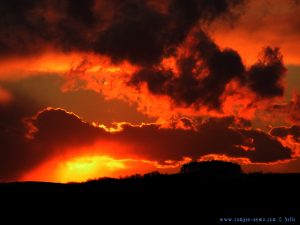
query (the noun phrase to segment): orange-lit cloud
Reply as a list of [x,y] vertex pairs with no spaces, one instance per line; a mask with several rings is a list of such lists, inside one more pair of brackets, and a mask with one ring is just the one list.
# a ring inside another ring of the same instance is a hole
[[[17,56],[13,57],[9,57],[5,59],[0,59],[0,80],[14,80],[38,74],[46,74],[53,73],[61,75],[67,75],[72,77],[72,72],[77,66],[77,72],[92,72],[107,71],[118,71],[119,69],[112,65],[109,58],[101,55],[97,55],[90,52],[68,52],[68,53],[53,49],[48,49],[50,50],[31,56],[25,57]],[[80,69],[78,63],[83,63],[81,62],[86,62],[85,70],[83,71],[82,64]],[[68,70],[70,72],[67,74]]]
[[[141,69],[125,61],[118,64],[113,64],[109,58],[86,53],[61,54],[56,55],[52,54],[41,55],[39,59],[31,58],[24,60],[19,60],[3,62],[5,66],[1,72],[3,76],[2,79],[16,79],[17,77],[11,75],[16,73],[22,76],[33,74],[43,74],[56,73],[65,79],[65,84],[60,88],[64,92],[70,92],[78,90],[92,90],[103,95],[107,99],[119,99],[130,104],[136,104],[138,111],[152,117],[156,117],[159,122],[162,122],[186,116],[194,117],[197,116],[214,116],[237,115],[249,119],[253,119],[257,109],[264,108],[267,104],[261,102],[255,103],[257,101],[256,94],[247,87],[243,87],[240,83],[234,80],[227,83],[221,96],[216,96],[217,101],[221,101],[221,111],[209,109],[206,104],[193,104],[190,106],[174,104],[174,96],[170,96],[166,93],[158,94],[154,93],[148,81],[144,81],[137,87],[128,84],[132,81],[134,75]],[[178,76],[178,70],[175,59],[169,64],[162,60],[162,65],[165,69],[174,71],[174,77]],[[30,62],[30,65],[26,66],[23,65]],[[8,68],[13,65],[13,70]],[[23,73],[18,73],[19,69]]]
[[[215,58],[209,58],[207,63],[212,64],[210,68],[206,68],[206,65],[199,61],[200,65],[198,68],[197,62],[190,55],[186,58],[171,58],[170,61],[162,61],[159,68],[142,68],[132,65],[126,61],[116,65],[109,63],[103,65],[91,63],[88,58],[81,61],[66,75],[67,81],[63,88],[64,91],[70,91],[78,89],[89,89],[101,93],[108,99],[120,99],[129,103],[137,104],[138,111],[150,116],[156,117],[161,122],[176,118],[183,116],[216,116],[235,115],[249,119],[253,119],[257,109],[264,109],[275,99],[283,95],[284,88],[282,81],[285,71],[281,56],[278,49],[266,48],[260,60],[246,71],[243,69],[243,65],[234,51],[222,52],[215,46],[216,50],[212,50],[216,54]],[[241,70],[224,72],[221,66],[241,68]],[[226,60],[230,61],[231,65],[226,65]],[[190,60],[191,64],[189,69],[186,69]],[[219,66],[214,65],[215,61],[219,63]],[[203,72],[207,74],[201,78]],[[205,67],[204,71],[201,67]]]

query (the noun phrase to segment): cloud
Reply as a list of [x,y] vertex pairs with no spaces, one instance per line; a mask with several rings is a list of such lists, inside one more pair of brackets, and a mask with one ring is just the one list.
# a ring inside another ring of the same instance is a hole
[[285,126],[273,128],[270,132],[271,135],[285,139],[286,138],[289,136],[291,136],[294,141],[298,143],[300,143],[300,126],[298,125],[294,125],[290,127],[283,127]]
[[[165,115],[186,109],[185,113],[201,115],[213,113],[224,116],[236,111],[237,105],[224,104],[231,97],[244,99],[243,108],[253,107],[254,102],[282,96],[284,92],[283,81],[285,70],[279,48],[266,47],[263,52],[258,62],[248,68],[244,64],[238,52],[229,48],[220,48],[213,39],[209,36],[207,27],[213,23],[231,19],[236,22],[243,13],[242,9],[247,9],[248,5],[242,0],[221,0],[217,1],[197,0],[182,1],[173,0],[156,3],[136,0],[123,1],[66,1],[62,3],[58,1],[42,1],[30,0],[27,5],[14,0],[8,3],[0,3],[0,8],[4,9],[3,18],[0,23],[0,53],[3,57],[28,55],[53,49],[65,52],[93,53],[98,57],[108,56],[111,65],[119,69],[126,63],[137,67],[126,75],[120,74],[114,76],[102,70],[96,74],[87,72],[93,67],[105,67],[105,65],[95,65],[86,59],[76,66],[65,76],[68,81],[67,90],[85,88],[102,92],[106,98],[119,98],[123,100],[136,103],[140,111],[152,116]],[[148,108],[167,108],[165,113],[158,112]],[[168,60],[174,60],[174,66],[165,66]],[[228,92],[228,87],[232,86],[236,84],[234,89]],[[156,107],[157,102],[162,102],[163,107]],[[15,10],[14,5],[19,5]]]
[[[273,137],[261,131],[247,128],[249,124],[232,117],[209,119],[192,128],[191,121],[183,120],[186,125],[183,129],[177,129],[156,124],[144,124],[137,126],[124,123],[119,125],[118,129],[113,132],[103,127],[84,122],[77,116],[62,109],[49,108],[41,111],[33,117],[24,118],[32,109],[21,108],[15,104],[1,110],[1,117],[7,123],[3,123],[0,135],[1,143],[1,161],[0,176],[2,180],[16,179],[27,171],[56,156],[70,152],[75,155],[82,152],[76,152],[81,148],[95,145],[99,145],[99,150],[95,149],[87,150],[83,154],[103,154],[118,158],[123,158],[127,155],[134,155],[144,159],[156,161],[163,165],[167,160],[180,161],[184,157],[189,157],[195,159],[211,154],[227,155],[228,157],[247,158],[252,162],[275,162],[279,160],[291,159],[291,150],[283,145]],[[113,143],[121,149],[110,149],[100,148],[105,143]]]
[[232,7],[243,3],[241,0],[230,1],[226,0],[216,1],[207,1],[203,0],[197,1],[193,0],[185,1],[172,0],[167,7],[167,11],[163,13],[159,11],[142,1],[131,0],[123,2],[117,7],[116,13],[112,19],[110,26],[100,34],[97,44],[97,51],[109,55],[113,59],[118,61],[126,59],[135,64],[148,65],[158,64],[164,56],[184,40],[194,26],[199,22],[209,22],[223,15],[229,15]]
[[175,45],[183,41],[189,31],[199,20],[210,21],[220,16],[232,13],[231,8],[242,3],[244,0],[198,1],[193,0],[182,2],[177,0],[165,1],[166,12],[162,12],[152,4],[142,1],[133,0],[123,1],[80,0],[75,2],[70,0],[62,2],[58,1],[44,1],[30,0],[25,3],[19,0],[0,3],[2,19],[0,23],[1,34],[0,39],[0,55],[24,55],[44,50],[48,47],[58,48],[64,51],[80,51],[95,52],[108,55],[114,60],[127,60],[136,64],[152,64],[160,61],[161,57]]
[[287,70],[283,64],[282,60],[282,56],[280,53],[278,48],[272,48],[268,47],[264,49],[264,54],[261,60],[255,64],[251,66],[248,72],[247,77],[249,81],[249,85],[252,90],[260,96],[264,98],[282,96],[284,92],[284,88],[282,82],[283,76]]
[[44,1],[30,0],[25,3],[19,0],[15,0],[8,2],[1,2],[0,5],[2,17],[0,24],[1,33],[0,38],[0,52],[1,56],[14,56],[35,54],[43,51],[50,46],[59,48],[66,51],[79,50],[92,50],[87,35],[91,35],[91,31],[96,21],[92,7],[95,1],[77,1],[76,3],[72,1],[66,1],[62,2],[58,1]]
[[[283,64],[281,55],[278,48],[266,47],[262,53],[261,59],[247,70],[238,53],[231,49],[226,49],[222,50],[203,32],[198,32],[193,34],[193,43],[187,47],[191,52],[187,57],[186,55],[177,57],[176,62],[178,73],[176,73],[172,70],[168,70],[156,67],[146,68],[136,72],[132,77],[129,84],[138,87],[146,83],[150,92],[155,95],[165,95],[170,97],[175,105],[187,107],[193,106],[197,107],[202,106],[208,107],[209,109],[222,111],[223,96],[226,94],[226,88],[232,81],[237,81],[240,87],[245,86],[255,95],[253,102],[259,99],[269,99],[283,95],[284,89],[282,82],[286,70]],[[234,92],[239,93],[239,89],[235,89]]]
[[142,1],[124,1],[119,4],[109,27],[103,31],[100,35],[96,45],[96,51],[110,56],[115,61],[121,61],[125,59],[137,64],[151,64],[159,62],[163,54],[166,38],[165,39],[167,24],[167,16],[157,11]]
[[[99,136],[104,136],[100,133],[105,131],[84,122],[78,117],[74,114],[58,109],[46,109],[46,110],[39,112],[36,116],[31,119],[28,119],[27,121],[33,129],[30,133],[34,133],[34,139],[40,142],[49,146],[69,147],[82,145],[85,143],[89,143],[89,144]],[[68,135],[61,135],[66,134]]]
[[[60,109],[50,109],[40,112],[32,121],[32,125],[37,128],[33,134],[34,139],[48,145],[56,145],[60,147],[64,146],[68,147],[89,144],[96,141],[107,141],[119,143],[122,145],[132,146],[131,152],[144,158],[158,161],[162,163],[166,160],[180,160],[184,157],[198,158],[203,155],[215,153],[224,154],[234,157],[247,157],[254,162],[271,162],[290,158],[290,150],[284,147],[276,139],[261,131],[238,128],[243,124],[234,122],[237,121],[232,117],[220,119],[209,119],[198,126],[196,130],[165,128],[158,124],[147,124],[136,126],[124,123],[120,125],[118,131],[110,132],[102,128],[98,128],[82,121],[76,115],[68,113]],[[244,150],[247,146],[250,150],[248,151]]]
[[278,139],[283,145],[288,147],[292,150],[294,158],[295,158],[300,156],[300,126],[298,125],[293,125],[289,126],[285,126],[275,127],[270,131],[270,135],[271,135],[278,138]]
[[[190,106],[191,104],[204,105],[214,109],[219,109],[221,104],[220,96],[221,96],[225,89],[226,84],[236,77],[242,76],[244,69],[241,59],[235,51],[228,49],[221,51],[209,37],[208,38],[204,32],[199,32],[194,35],[196,43],[191,46],[191,55],[180,57],[177,62],[179,73],[177,76],[170,70],[164,70],[152,68],[139,71],[132,77],[130,84],[137,85],[137,86],[144,82],[146,83],[149,89],[153,94],[170,96],[173,101],[178,105]],[[204,70],[208,71],[204,78],[198,78],[205,72]],[[200,60],[204,62],[199,65],[199,64]]]

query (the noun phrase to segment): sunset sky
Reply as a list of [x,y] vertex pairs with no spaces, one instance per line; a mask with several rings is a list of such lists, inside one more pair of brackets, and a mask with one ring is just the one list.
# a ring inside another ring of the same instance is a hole
[[99,177],[119,177],[138,173],[142,174],[153,171],[168,173],[178,172],[181,165],[191,160],[206,160],[217,159],[240,163],[245,171],[284,172],[300,172],[300,1],[294,0],[127,0],[75,0],[2,0],[0,7],[0,181],[18,181],[33,180],[58,182],[83,181]]

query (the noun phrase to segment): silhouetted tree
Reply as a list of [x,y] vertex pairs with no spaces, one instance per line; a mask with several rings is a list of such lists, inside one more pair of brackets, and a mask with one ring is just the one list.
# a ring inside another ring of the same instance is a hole
[[222,161],[217,160],[214,160],[210,161],[203,161],[199,162],[195,161],[190,162],[183,165],[182,166],[180,170],[181,173],[192,173],[211,174],[238,174],[242,173],[242,170],[240,165],[235,163]]

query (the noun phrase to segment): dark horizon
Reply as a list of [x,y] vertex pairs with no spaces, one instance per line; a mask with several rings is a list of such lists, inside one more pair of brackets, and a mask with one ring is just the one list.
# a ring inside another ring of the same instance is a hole
[[[51,218],[72,221],[75,216],[76,220],[83,218],[87,221],[96,221],[100,215],[103,220],[108,215],[124,215],[121,221],[140,222],[146,218],[154,223],[158,221],[174,221],[183,220],[187,222],[198,222],[208,224],[297,224],[300,218],[299,195],[292,195],[288,193],[297,193],[300,187],[300,174],[270,174],[258,173],[246,174],[234,167],[224,173],[224,167],[216,173],[216,169],[206,165],[205,174],[202,167],[196,172],[194,166],[190,170],[186,170],[176,174],[161,174],[157,172],[148,173],[143,176],[137,175],[121,178],[103,178],[80,183],[69,183],[65,184],[27,181],[28,182],[0,183],[0,195],[3,205],[14,205],[14,212],[40,212],[42,206],[42,215],[48,215],[48,209],[51,205]],[[108,217],[109,221],[116,219]],[[79,215],[74,216],[74,211]],[[53,204],[57,206],[52,208]],[[100,207],[97,203],[101,203]]]

